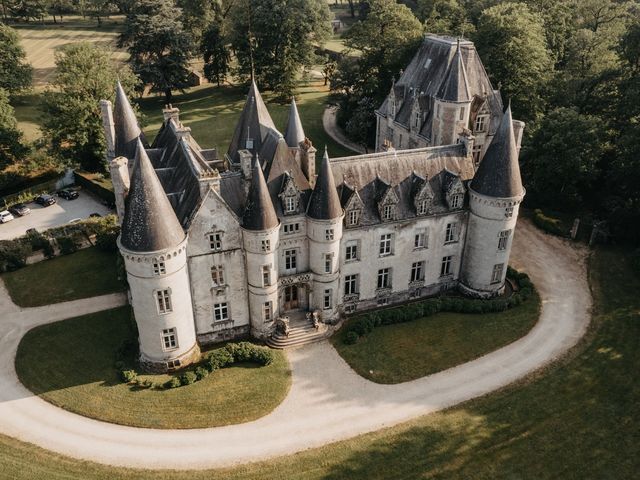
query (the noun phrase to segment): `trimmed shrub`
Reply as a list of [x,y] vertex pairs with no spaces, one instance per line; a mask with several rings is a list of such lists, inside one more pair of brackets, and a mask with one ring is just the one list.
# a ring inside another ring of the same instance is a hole
[[258,348],[254,351],[253,360],[254,362],[259,364],[263,366],[269,366],[273,361],[273,354],[270,349],[264,348]]
[[222,349],[216,350],[210,354],[206,361],[206,365],[209,371],[212,372],[218,369],[226,367],[234,362],[233,355],[226,349]]
[[73,238],[69,236],[63,236],[65,237],[60,237],[56,240],[60,249],[61,254],[64,255],[70,254],[75,252],[78,250],[78,246]]
[[233,359],[233,362],[253,362],[264,366],[272,363],[273,359],[272,352],[266,348],[257,346],[249,342],[239,342],[237,343],[230,343],[225,346],[225,350],[230,354]]
[[198,381],[201,380],[209,375],[209,371],[206,368],[199,366],[195,369],[195,374]]
[[183,374],[179,377],[180,383],[180,384],[184,386],[189,385],[195,383],[198,379],[196,373],[192,371],[188,371]]
[[181,386],[182,385],[181,380],[179,377],[175,376],[168,381],[164,383],[164,388],[168,389],[177,388]]
[[547,216],[539,209],[535,209],[533,219],[534,224],[543,230],[549,233],[560,236],[565,236],[564,232],[562,231],[561,222],[559,219]]
[[137,378],[137,373],[133,370],[123,370],[119,373],[121,378],[124,383],[130,383],[134,382]]
[[355,331],[351,330],[346,333],[344,340],[344,343],[348,345],[352,345],[358,342],[359,336]]
[[31,246],[16,240],[4,240],[0,242],[0,272],[4,272],[13,271],[23,267],[26,265],[26,260],[31,251]]

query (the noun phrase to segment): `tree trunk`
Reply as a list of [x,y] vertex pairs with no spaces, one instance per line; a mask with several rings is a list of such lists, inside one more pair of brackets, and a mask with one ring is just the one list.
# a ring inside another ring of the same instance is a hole
[[166,102],[167,105],[172,103],[172,89],[169,87],[168,87],[164,89],[164,90]]

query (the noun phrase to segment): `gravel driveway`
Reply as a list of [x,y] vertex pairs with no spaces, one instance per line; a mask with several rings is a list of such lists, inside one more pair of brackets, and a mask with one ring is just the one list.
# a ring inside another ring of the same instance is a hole
[[579,341],[589,325],[591,300],[586,273],[586,250],[574,247],[564,240],[543,234],[526,221],[521,221],[515,237],[513,264],[527,271],[539,290],[542,300],[540,321],[526,336],[511,344],[475,360],[439,373],[400,385],[378,385],[359,377],[339,356],[327,341],[288,352],[293,374],[292,388],[284,402],[269,415],[250,423],[209,429],[187,430],[163,430],[141,429],[103,423],[66,412],[34,396],[19,383],[14,370],[14,357],[20,338],[33,326],[107,307],[122,302],[122,296],[103,297],[20,311],[7,300],[6,292],[0,291],[0,432],[69,456],[109,464],[133,467],[186,469],[219,467],[289,454],[386,427],[442,409],[501,388],[533,372],[564,353]]

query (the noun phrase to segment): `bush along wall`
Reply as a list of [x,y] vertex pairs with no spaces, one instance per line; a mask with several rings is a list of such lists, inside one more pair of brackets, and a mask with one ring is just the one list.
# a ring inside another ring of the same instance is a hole
[[355,317],[348,323],[343,339],[344,344],[355,344],[359,339],[372,331],[378,326],[407,322],[430,316],[440,312],[471,313],[482,313],[501,312],[522,304],[534,293],[534,287],[527,274],[519,272],[509,266],[507,276],[515,282],[517,289],[509,298],[476,299],[457,297],[441,297],[428,299],[400,306],[372,312]]
[[153,388],[159,390],[171,389],[192,384],[205,378],[217,370],[231,366],[237,363],[253,363],[263,366],[269,366],[273,361],[273,352],[266,347],[261,347],[249,342],[239,342],[237,343],[228,343],[224,348],[218,349],[207,355],[197,364],[190,366],[188,370],[179,375],[174,376],[166,382],[161,384],[154,383],[150,380],[140,380],[136,371],[131,368],[126,368],[122,358],[130,356],[120,348],[117,353],[115,366],[119,371],[121,380],[125,383],[140,388]]
[[533,223],[539,228],[548,233],[560,236],[566,236],[566,234],[563,230],[561,220],[556,218],[551,217],[546,215],[539,209],[535,209],[533,216]]

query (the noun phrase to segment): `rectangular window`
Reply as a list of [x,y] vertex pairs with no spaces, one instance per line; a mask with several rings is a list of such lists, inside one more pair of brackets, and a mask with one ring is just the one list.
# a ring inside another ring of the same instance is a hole
[[459,120],[464,120],[465,114],[465,108],[463,108],[465,107],[461,108],[460,113]]
[[350,210],[348,213],[348,225],[351,226],[357,225],[359,222],[360,211],[358,210]]
[[325,238],[327,241],[334,240],[334,229],[327,229],[325,233]]
[[324,291],[323,305],[324,309],[331,309],[332,307],[332,289],[328,289]]
[[285,197],[285,211],[288,213],[294,212],[296,209],[296,199],[297,198],[288,196],[289,197]]
[[218,322],[219,321],[225,321],[229,319],[229,315],[228,304],[225,302],[223,303],[214,304],[214,321]]
[[165,263],[161,261],[159,261],[153,263],[153,267],[154,275],[164,275],[166,272]]
[[269,252],[270,250],[270,240],[268,239],[266,239],[261,241],[261,250],[264,252]]
[[332,273],[333,267],[333,254],[326,254],[325,257],[325,273]]
[[445,244],[450,243],[456,242],[458,240],[457,235],[457,223],[449,223],[446,228],[445,239]]
[[218,251],[222,250],[222,233],[220,232],[217,232],[209,234],[209,239],[210,249],[213,251]]
[[378,270],[377,283],[377,288],[379,289],[386,288],[390,288],[391,286],[390,268],[386,268]]
[[345,261],[357,261],[358,259],[358,246],[357,241],[349,241],[346,246],[345,257]]
[[383,256],[392,254],[392,234],[383,234],[380,238],[380,243],[379,252],[380,256]]
[[398,148],[401,149],[402,149],[402,147],[403,135],[401,134],[399,135]]
[[284,232],[284,234],[292,234],[298,232],[300,229],[300,224],[298,223],[293,223],[289,224],[285,224],[283,228]]
[[453,257],[451,256],[446,256],[442,258],[442,260],[440,276],[444,276],[451,275],[452,271],[452,263]]
[[224,284],[224,274],[223,267],[222,265],[219,265],[211,267],[211,274],[214,287],[215,286],[223,286]]
[[504,230],[499,233],[498,248],[498,250],[502,250],[500,251],[506,250],[511,232],[511,230]]
[[506,218],[510,218],[513,216],[514,208],[513,206],[508,206],[510,207],[506,207],[505,212],[505,216]]
[[452,196],[451,201],[451,208],[454,209],[460,208],[462,205],[462,195],[458,194]]
[[428,213],[428,209],[429,203],[427,200],[423,200],[418,203],[417,214],[420,215],[425,215]]
[[492,284],[496,283],[500,283],[502,280],[503,271],[504,267],[504,264],[495,264],[493,268],[492,274],[491,281]]
[[262,268],[263,286],[269,286],[271,283],[271,278],[270,271],[271,269],[269,265],[263,265]]
[[414,241],[414,249],[420,249],[427,248],[428,246],[427,240],[427,236],[426,232],[418,232],[415,234]]
[[472,152],[473,160],[474,164],[477,168],[480,162],[480,154],[482,150],[482,145],[476,145],[474,144]]
[[165,351],[176,349],[178,346],[177,340],[176,329],[174,328],[170,328],[168,329],[163,329],[162,334],[163,332],[163,346]]
[[285,250],[285,269],[289,271],[290,270],[295,270],[297,267],[297,259],[296,252],[295,248],[290,250]]
[[394,217],[395,206],[390,204],[388,205],[384,205],[383,208],[383,219],[386,220],[392,220]]
[[485,115],[478,115],[475,122],[474,127],[474,131],[477,132],[484,132],[486,128],[486,122],[487,116]]
[[156,292],[156,297],[157,301],[158,311],[160,314],[171,312],[172,310],[171,298],[169,289],[163,289],[165,290],[160,290]]
[[352,274],[354,275],[349,275],[345,276],[345,295],[350,295],[359,293],[358,292],[358,275],[356,274]]
[[410,279],[410,282],[424,280],[424,262],[422,261],[420,262],[416,262],[412,263]]
[[268,322],[272,321],[272,303],[270,302],[265,302],[263,306],[263,316],[264,322]]

